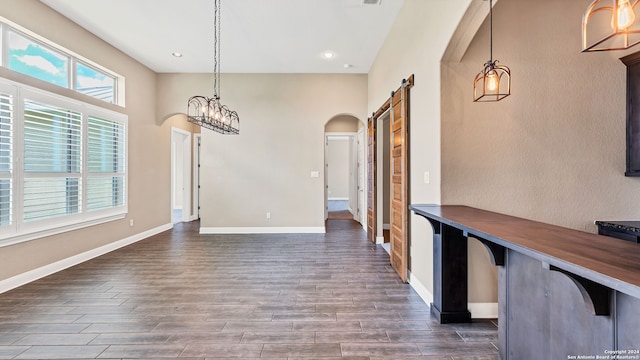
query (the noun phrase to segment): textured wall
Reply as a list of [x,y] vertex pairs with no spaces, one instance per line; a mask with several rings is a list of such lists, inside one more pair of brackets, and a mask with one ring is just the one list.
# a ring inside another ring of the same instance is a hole
[[499,103],[472,103],[472,80],[488,56],[488,23],[484,24],[460,64],[443,64],[443,106],[442,127],[443,176],[442,203],[460,203],[595,233],[594,219],[640,219],[640,179],[624,177],[625,163],[625,66],[617,59],[629,52],[580,53],[580,26],[583,13],[590,1],[518,0],[501,0],[494,8],[494,57],[510,67],[513,74],[512,95]]
[[[444,63],[442,67],[442,204],[463,204],[595,233],[594,219],[640,219],[640,179],[624,177],[625,163],[625,66],[617,59],[629,52],[581,53],[581,17],[591,0],[569,1],[543,0],[502,0],[494,7],[494,58],[512,69],[512,95],[499,103],[472,103],[473,80],[488,58],[489,44],[488,20],[481,28],[460,63]],[[484,287],[495,286],[493,280],[479,279],[477,291]],[[482,263],[478,269],[487,269]]]

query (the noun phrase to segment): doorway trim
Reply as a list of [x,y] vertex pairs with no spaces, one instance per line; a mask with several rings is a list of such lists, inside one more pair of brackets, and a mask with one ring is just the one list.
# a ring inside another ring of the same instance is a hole
[[[341,138],[347,137],[351,144],[351,157],[349,160],[349,170],[350,174],[349,181],[350,184],[349,189],[348,203],[349,209],[353,216],[353,220],[360,222],[358,215],[359,194],[358,187],[358,153],[359,149],[357,144],[358,138],[358,132],[325,132],[325,147],[324,152],[325,156],[324,163],[324,182],[325,221],[328,219],[328,203],[329,199],[328,192],[328,179],[329,175],[328,152],[329,142],[333,136]],[[356,207],[355,209],[351,206],[353,202]]]
[[[182,208],[183,208],[181,220],[183,222],[187,222],[191,221],[191,167],[191,132],[186,131],[175,127],[171,127],[171,181],[171,200],[170,211],[172,222],[173,218],[172,214],[174,203],[174,196],[175,186],[174,179],[175,172],[181,170],[176,168],[173,149],[174,144],[181,146],[182,150],[182,165],[183,187],[182,191],[183,203]],[[181,139],[183,141],[176,141]]]
[[196,220],[200,218],[200,162],[201,156],[200,152],[201,146],[201,133],[194,133],[193,150],[193,182],[192,180],[193,188],[193,204],[192,215],[191,219]]
[[388,206],[387,211],[390,211],[391,206],[390,199],[384,195],[386,189],[390,194],[391,182],[390,169],[386,169],[388,177],[385,177],[385,169],[384,162],[388,160],[390,165],[390,152],[384,154],[385,140],[389,146],[391,133],[390,130],[390,125],[387,129],[388,133],[385,138],[384,127],[385,120],[389,119],[389,124],[391,115],[390,109],[388,109],[376,118],[376,150],[377,154],[376,158],[376,202],[377,206],[376,211],[376,223],[375,244],[384,244],[384,230],[389,230],[389,225],[384,222],[384,211],[383,207]]

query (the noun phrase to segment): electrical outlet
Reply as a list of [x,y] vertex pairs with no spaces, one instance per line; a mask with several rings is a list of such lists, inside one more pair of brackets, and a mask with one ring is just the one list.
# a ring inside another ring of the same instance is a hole
[[130,227],[133,227],[134,225],[134,220],[132,219],[130,219],[129,223]]
[[424,174],[424,179],[423,179],[425,184],[429,184],[430,182],[430,173],[429,171],[425,171]]
[[271,218],[271,214],[272,213],[268,212],[266,214],[266,219],[270,219]]

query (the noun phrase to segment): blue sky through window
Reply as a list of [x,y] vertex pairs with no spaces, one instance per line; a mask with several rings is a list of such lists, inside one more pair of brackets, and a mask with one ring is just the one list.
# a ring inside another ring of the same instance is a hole
[[114,103],[114,91],[115,79],[93,68],[78,62],[76,65],[76,90],[81,93],[91,96],[110,103]]
[[13,70],[63,87],[69,87],[68,78],[69,80],[68,69],[69,58],[54,51],[19,34],[10,31],[8,35],[9,55],[9,62],[8,67]]

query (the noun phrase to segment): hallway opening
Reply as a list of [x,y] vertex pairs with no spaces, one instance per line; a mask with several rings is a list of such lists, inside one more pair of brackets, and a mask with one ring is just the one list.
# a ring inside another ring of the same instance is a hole
[[364,223],[364,194],[365,172],[364,155],[364,124],[355,117],[348,115],[339,115],[329,120],[325,126],[325,219],[350,219],[362,224]]

